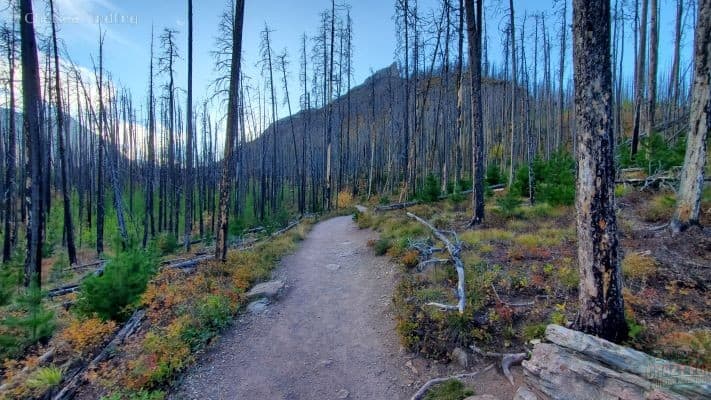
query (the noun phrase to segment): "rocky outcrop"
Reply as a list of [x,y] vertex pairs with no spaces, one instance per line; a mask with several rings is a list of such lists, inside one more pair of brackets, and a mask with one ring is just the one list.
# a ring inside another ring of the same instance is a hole
[[555,325],[549,325],[546,331],[546,343],[535,344],[531,359],[523,362],[525,386],[519,389],[515,399],[520,400],[546,399],[585,400],[593,399],[656,400],[705,399],[711,398],[711,373],[650,356],[646,354],[596,337]]

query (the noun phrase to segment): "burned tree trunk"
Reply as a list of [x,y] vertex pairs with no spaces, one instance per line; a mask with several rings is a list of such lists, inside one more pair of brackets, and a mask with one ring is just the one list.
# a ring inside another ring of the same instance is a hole
[[61,99],[62,99],[60,81],[60,68],[59,63],[55,22],[54,1],[49,0],[51,24],[53,51],[53,55],[55,67],[56,112],[57,122],[57,136],[60,164],[61,184],[63,200],[63,207],[64,223],[67,251],[70,264],[76,264],[77,260],[76,249],[74,241],[74,234],[71,210],[70,196],[67,179],[67,160],[64,136],[64,117]]
[[12,248],[15,242],[16,224],[15,198],[16,178],[15,174],[16,158],[16,136],[15,101],[14,79],[15,67],[14,69],[15,57],[15,30],[14,25],[9,29],[4,32],[7,49],[9,83],[9,108],[8,139],[6,151],[6,168],[5,173],[4,204],[4,216],[3,263],[10,260]]
[[474,0],[465,0],[465,8],[467,24],[467,34],[470,65],[471,87],[472,123],[472,145],[473,191],[472,195],[473,215],[470,224],[475,225],[481,224],[484,219],[484,191],[483,182],[484,178],[483,163],[484,152],[483,119],[481,96],[481,52],[483,0],[476,0],[476,15],[474,8]]
[[611,100],[610,19],[610,5],[608,0],[573,0],[575,114],[576,130],[578,137],[578,169],[576,203],[577,212],[578,256],[580,273],[579,298],[580,304],[575,326],[581,331],[619,342],[627,337],[627,331],[621,290],[622,286],[619,261],[614,189],[614,138],[612,126]]
[[43,166],[42,153],[44,148],[41,132],[41,116],[40,109],[42,101],[41,95],[38,56],[31,0],[20,0],[20,18],[22,81],[23,103],[23,127],[27,156],[27,169],[29,173],[26,183],[26,198],[28,214],[26,233],[26,257],[24,267],[24,286],[30,286],[31,282],[35,281],[39,287],[41,283],[41,275],[42,247],[44,228],[44,216],[42,184],[42,170]]
[[687,139],[685,160],[681,175],[676,208],[671,224],[672,230],[676,232],[682,231],[699,222],[700,203],[704,180],[704,172],[706,157],[707,136],[711,125],[711,42],[711,0],[699,0],[698,7],[694,47],[694,79],[692,91],[690,118],[691,128]]
[[193,164],[193,144],[194,140],[192,104],[192,73],[193,67],[192,63],[193,49],[193,6],[192,0],[188,0],[188,76],[187,81],[188,85],[187,92],[186,121],[186,160],[185,183],[185,204],[184,227],[184,249],[186,252],[190,250],[193,223],[192,219],[193,211],[194,177]]
[[634,116],[631,149],[631,154],[633,158],[638,151],[639,137],[641,121],[642,103],[644,95],[644,88],[645,84],[644,75],[646,55],[646,35],[648,0],[642,0],[642,6],[641,21],[639,27],[639,36],[638,51],[636,63],[635,84]]
[[232,165],[238,118],[238,94],[242,48],[242,33],[244,14],[244,0],[236,0],[234,18],[232,41],[232,55],[230,71],[230,79],[227,120],[224,158],[222,162],[219,193],[219,216],[215,254],[216,259],[226,262],[228,225],[229,196],[232,184],[230,171]]

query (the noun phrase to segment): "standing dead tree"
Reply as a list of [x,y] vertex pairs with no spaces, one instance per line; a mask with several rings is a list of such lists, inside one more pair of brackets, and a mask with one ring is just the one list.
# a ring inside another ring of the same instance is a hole
[[62,104],[62,97],[60,81],[60,67],[58,53],[54,1],[49,0],[53,50],[53,54],[55,70],[56,111],[57,127],[57,142],[59,154],[61,181],[63,204],[63,209],[67,254],[71,264],[76,264],[77,260],[76,249],[74,241],[74,231],[71,211],[70,192],[67,180],[67,158],[65,146],[64,127],[64,116]]
[[615,208],[614,132],[612,127],[610,37],[610,0],[573,0],[573,47],[576,131],[579,137],[577,153],[578,166],[576,200],[577,218],[578,258],[580,273],[579,296],[580,305],[575,325],[581,331],[619,342],[627,337],[627,327],[624,311]]
[[693,225],[698,224],[705,169],[707,141],[708,134],[711,128],[711,44],[711,0],[698,0],[697,22],[694,45],[694,79],[692,92],[690,122],[691,128],[687,139],[685,160],[681,175],[676,207],[671,224],[673,232],[680,232]]
[[217,237],[215,249],[215,258],[222,261],[226,261],[227,246],[228,224],[229,195],[231,191],[231,169],[235,143],[237,135],[238,111],[238,91],[241,65],[242,43],[242,35],[244,15],[244,0],[235,0],[234,22],[232,28],[232,39],[230,77],[226,134],[224,153],[224,157],[222,161],[219,194],[219,219],[217,229]]
[[29,173],[29,178],[26,182],[27,221],[26,236],[26,257],[24,267],[24,285],[29,286],[34,281],[39,287],[41,283],[41,269],[42,247],[45,217],[45,211],[42,203],[43,195],[42,187],[43,149],[43,142],[41,132],[41,115],[40,111],[42,102],[40,85],[39,66],[31,0],[20,0],[20,18],[22,81],[23,105],[23,127],[27,156],[27,169]]
[[[467,23],[467,36],[469,44],[469,50],[471,85],[472,125],[472,155],[473,189],[472,197],[473,209],[473,214],[470,225],[474,226],[480,224],[484,221],[484,148],[483,119],[481,93],[481,59],[482,21],[483,0],[476,0],[476,15],[473,0],[465,0],[465,8]],[[513,22],[513,6],[511,2],[511,18]],[[514,85],[513,91],[517,90]]]
[[195,136],[193,124],[193,91],[192,87],[193,59],[193,4],[192,0],[188,0],[188,63],[186,119],[186,142],[185,189],[184,237],[184,250],[189,252],[192,238],[194,182],[193,157],[194,137]]

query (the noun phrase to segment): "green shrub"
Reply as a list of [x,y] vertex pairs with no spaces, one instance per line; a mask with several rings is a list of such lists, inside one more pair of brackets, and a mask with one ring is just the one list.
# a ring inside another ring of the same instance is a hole
[[499,197],[496,200],[500,213],[506,218],[510,218],[516,216],[519,212],[519,208],[522,202],[518,196],[513,190],[509,190],[505,196]]
[[652,135],[641,138],[639,150],[634,158],[631,157],[630,148],[627,146],[618,146],[618,152],[617,156],[619,164],[621,168],[628,168],[632,167],[643,168],[649,175],[662,171],[668,171],[673,167],[683,165],[686,145],[685,138],[683,138],[670,145],[662,135],[658,133],[653,133]]
[[379,256],[385,255],[389,249],[392,245],[392,243],[389,239],[385,239],[381,238],[375,242],[374,247],[375,254]]
[[465,388],[464,384],[460,381],[455,379],[450,379],[436,386],[429,391],[424,398],[426,400],[462,400],[474,394],[472,390]]
[[213,332],[217,332],[224,328],[230,322],[233,311],[230,305],[230,300],[223,296],[212,294],[208,295],[199,302],[197,306],[197,320],[201,326]]
[[438,201],[441,193],[440,185],[438,179],[432,174],[430,174],[426,177],[424,186],[421,192],[418,197],[425,203],[429,203]]
[[561,151],[553,154],[550,160],[540,165],[534,164],[534,172],[536,184],[536,191],[537,198],[552,205],[572,205],[575,199],[575,163],[570,154]]
[[501,169],[497,163],[492,163],[487,166],[486,174],[485,179],[487,186],[491,186],[504,183],[505,179],[503,173]]
[[146,289],[146,285],[157,269],[157,258],[152,252],[132,249],[119,254],[107,263],[101,276],[91,276],[82,282],[81,289],[81,295],[78,301],[78,309],[85,314],[96,314],[103,319],[122,320],[130,314],[128,307],[134,303]]
[[537,323],[533,324],[527,325],[523,327],[523,337],[527,342],[536,339],[541,339],[545,336],[545,332],[547,325],[544,323]]
[[177,239],[173,234],[169,233],[162,233],[156,237],[155,242],[155,246],[157,250],[161,256],[171,254],[178,250],[179,246]]
[[21,285],[22,286],[24,262],[24,252],[18,249],[14,253],[9,261],[0,267],[0,307],[9,304]]
[[56,328],[54,312],[46,308],[42,302],[44,295],[33,278],[31,285],[18,296],[7,315],[0,320],[0,331],[4,332],[0,337],[0,358],[19,354],[28,346],[50,337]]

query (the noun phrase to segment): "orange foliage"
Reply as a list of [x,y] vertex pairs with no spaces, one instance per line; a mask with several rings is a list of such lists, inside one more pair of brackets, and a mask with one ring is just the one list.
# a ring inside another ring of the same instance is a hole
[[407,268],[413,268],[418,265],[419,261],[419,253],[415,250],[411,250],[406,252],[405,252],[401,258],[401,261],[403,265]]
[[80,354],[84,354],[93,350],[99,345],[104,342],[107,337],[116,330],[116,324],[113,320],[105,322],[98,318],[89,318],[84,320],[73,318],[70,322],[68,326],[59,333],[58,338],[68,343],[71,347],[73,352]]

